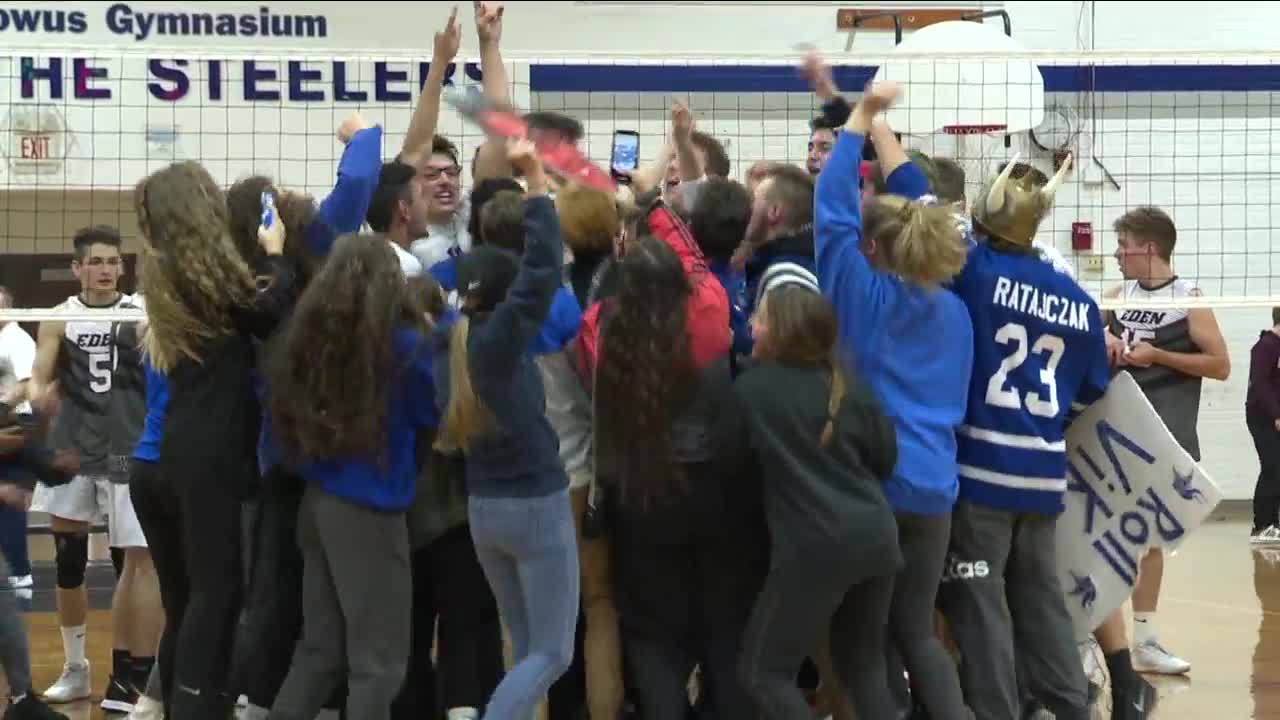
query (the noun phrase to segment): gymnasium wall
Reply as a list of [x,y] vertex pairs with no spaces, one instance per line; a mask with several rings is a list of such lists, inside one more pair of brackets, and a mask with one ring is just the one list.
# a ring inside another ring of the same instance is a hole
[[[131,188],[139,177],[175,159],[201,159],[223,183],[257,171],[320,196],[328,190],[339,151],[332,128],[356,108],[388,129],[387,154],[400,145],[433,38],[449,12],[449,2],[399,4],[287,2],[125,3],[81,2],[6,3],[0,10],[0,149],[0,254],[67,253],[71,231],[91,221],[119,225],[132,244]],[[1082,282],[1097,292],[1118,279],[1112,259],[1098,273],[1069,253],[1072,222],[1092,222],[1097,253],[1113,251],[1112,221],[1128,207],[1150,203],[1169,208],[1180,226],[1177,270],[1200,281],[1208,295],[1280,296],[1272,239],[1279,137],[1273,88],[1280,87],[1279,55],[1249,51],[1280,46],[1280,6],[1228,2],[1155,12],[1134,2],[967,3],[975,7],[1007,9],[1015,37],[1046,67],[1047,104],[1066,108],[1077,133],[1076,147],[1102,164],[1084,162],[1040,232],[1080,264]],[[570,112],[585,121],[589,155],[604,163],[614,129],[640,130],[642,158],[653,157],[664,137],[671,93],[689,98],[700,126],[725,141],[737,176],[758,159],[802,161],[815,102],[793,73],[797,43],[813,44],[828,54],[846,91],[858,90],[894,43],[888,33],[860,32],[846,54],[846,35],[835,31],[836,2],[522,2],[508,4],[503,45],[514,97],[521,106]],[[1241,413],[1250,345],[1270,319],[1265,308],[1218,312],[1236,365],[1228,383],[1206,382],[1201,427],[1206,466],[1229,498],[1249,498],[1257,468]],[[1020,133],[1009,138],[906,137],[907,145],[962,159],[975,186],[994,164],[1018,152],[1049,171],[1050,158]],[[61,124],[65,163],[43,175],[17,171],[22,124]],[[464,42],[451,82],[472,86],[479,80],[469,3],[460,3]],[[461,144],[464,165],[480,138],[448,112],[440,129]],[[193,10],[234,16],[230,24],[201,36]],[[878,5],[962,5],[966,3],[884,3]],[[262,36],[275,21],[281,36]]]

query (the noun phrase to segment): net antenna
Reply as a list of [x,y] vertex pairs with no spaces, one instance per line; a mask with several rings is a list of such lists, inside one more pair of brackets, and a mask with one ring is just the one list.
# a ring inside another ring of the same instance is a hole
[[930,155],[951,157],[966,169],[967,184],[971,190],[980,186],[1009,151],[1009,136],[1027,132],[1043,123],[1046,101],[1043,75],[1027,49],[994,24],[957,20],[929,25],[905,37],[879,68],[873,81],[895,81],[903,84],[903,93],[885,119],[894,130],[930,145]]

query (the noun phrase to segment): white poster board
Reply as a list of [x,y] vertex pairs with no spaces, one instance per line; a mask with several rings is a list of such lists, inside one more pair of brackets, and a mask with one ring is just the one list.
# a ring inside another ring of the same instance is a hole
[[1068,489],[1056,533],[1060,581],[1081,641],[1130,597],[1145,550],[1158,545],[1171,552],[1210,515],[1221,499],[1218,487],[1177,443],[1131,376],[1122,372],[1112,380],[1104,397],[1085,410],[1071,425],[1066,436]]

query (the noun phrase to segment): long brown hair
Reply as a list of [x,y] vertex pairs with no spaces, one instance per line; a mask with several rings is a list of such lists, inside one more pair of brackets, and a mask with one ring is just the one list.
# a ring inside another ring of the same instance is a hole
[[471,380],[468,355],[468,341],[471,321],[468,315],[462,313],[449,329],[449,396],[441,427],[434,448],[442,452],[467,451],[473,440],[492,429],[494,424],[493,416],[476,393]]
[[687,301],[693,290],[675,252],[663,242],[648,237],[630,246],[618,265],[618,291],[602,308],[599,355],[595,377],[597,425],[596,442],[615,472],[613,477],[623,489],[623,500],[642,504],[671,495],[682,483],[682,476],[671,450],[672,423],[690,401],[696,388],[696,376],[687,324]]
[[827,410],[827,419],[818,439],[818,447],[825,447],[831,440],[834,434],[836,420],[847,389],[847,381],[835,355],[837,332],[837,321],[830,303],[824,296],[799,285],[784,285],[768,291],[758,312],[763,312],[767,329],[767,337],[760,340],[763,345],[756,354],[764,358],[788,365],[825,367],[831,374],[831,386]]
[[315,217],[316,208],[314,199],[307,195],[280,189],[266,176],[252,176],[238,181],[229,188],[226,193],[232,237],[245,258],[258,258],[263,254],[256,235],[262,218],[261,197],[264,192],[269,192],[274,196],[277,215],[284,224],[286,233],[283,255],[289,261],[297,287],[306,287],[319,264],[319,260],[308,246],[305,230]]
[[962,270],[967,259],[967,245],[952,211],[946,206],[927,205],[919,201],[912,201],[896,195],[876,195],[866,206],[864,220],[864,233],[882,249],[883,258],[889,270],[909,281],[931,289],[949,280]]
[[148,285],[147,302],[148,327],[143,341],[151,363],[160,372],[169,372],[183,357],[200,363],[203,343],[232,329],[232,309],[250,303],[256,291],[255,279],[247,261],[234,242],[229,231],[228,211],[223,193],[206,170],[197,162],[187,161],[168,166],[140,181],[135,189],[134,204],[143,245],[143,266]]
[[393,335],[402,328],[411,327],[426,336],[427,326],[424,307],[412,297],[397,258],[384,237],[373,235],[348,235],[340,238],[325,263],[302,295],[290,319],[268,349],[266,367],[271,389],[270,408],[274,429],[286,455],[299,462],[351,457],[380,461],[384,459],[390,394],[396,385],[395,377],[404,370],[404,362],[397,358]]

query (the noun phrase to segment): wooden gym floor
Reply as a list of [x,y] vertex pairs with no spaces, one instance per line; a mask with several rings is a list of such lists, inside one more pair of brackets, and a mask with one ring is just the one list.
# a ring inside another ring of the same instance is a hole
[[[1189,678],[1151,678],[1162,696],[1154,717],[1164,720],[1280,720],[1280,548],[1251,549],[1247,542],[1248,524],[1239,520],[1214,521],[1201,528],[1166,565],[1164,589],[1158,622],[1163,644],[1194,665]],[[36,689],[44,689],[56,679],[62,666],[61,641],[53,606],[52,548],[46,538],[32,537],[31,555],[36,567],[36,586],[31,595],[29,620]],[[93,609],[89,619],[88,650],[94,672],[95,690],[101,694],[110,666],[109,598],[113,578],[109,563],[94,566],[89,577]],[[74,720],[104,717],[94,701],[61,708]],[[1103,700],[1094,717],[1109,718],[1109,701]],[[95,547],[94,557],[106,557],[101,547]]]

